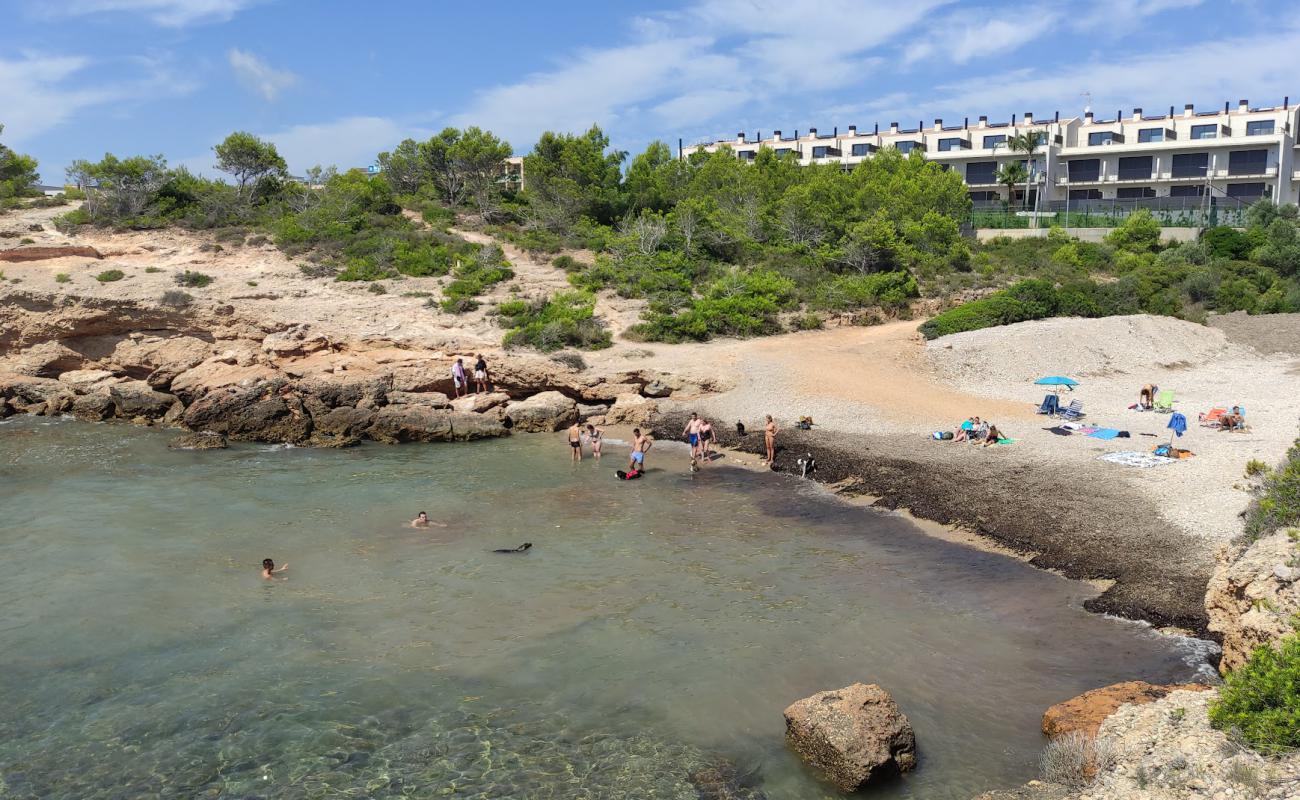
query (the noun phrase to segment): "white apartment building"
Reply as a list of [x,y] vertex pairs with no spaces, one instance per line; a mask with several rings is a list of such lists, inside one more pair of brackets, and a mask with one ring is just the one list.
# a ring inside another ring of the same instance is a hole
[[[1003,123],[990,123],[986,116],[949,127],[937,118],[932,126],[905,129],[892,122],[887,130],[862,131],[852,124],[843,132],[821,133],[815,128],[788,137],[775,130],[770,137],[738,135],[732,140],[678,147],[680,157],[727,147],[740,159],[753,160],[761,146],[771,148],[778,154],[793,152],[801,164],[841,163],[846,169],[888,146],[906,153],[919,148],[927,159],[957,171],[966,180],[974,204],[999,203],[1007,198],[1007,188],[996,181],[997,172],[1007,161],[1027,159],[1006,149],[1007,136],[1026,131],[1038,131],[1042,145],[1026,165],[1031,173],[1029,202],[1042,208],[1093,207],[1120,203],[1161,208],[1198,207],[1212,198],[1216,204],[1238,205],[1267,197],[1279,203],[1296,203],[1300,195],[1299,109],[1290,106],[1288,98],[1276,107],[1250,107],[1246,100],[1211,111],[1196,111],[1190,103],[1178,114],[1171,105],[1168,114],[1146,115],[1142,109],[1100,120],[1090,111],[1080,117],[1037,119],[1030,113]],[[1022,202],[1023,183],[1012,199]]]

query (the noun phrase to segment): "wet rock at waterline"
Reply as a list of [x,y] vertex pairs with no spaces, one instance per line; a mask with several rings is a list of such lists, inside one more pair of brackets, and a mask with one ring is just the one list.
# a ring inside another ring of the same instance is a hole
[[785,711],[787,742],[806,763],[818,770],[843,791],[856,791],[874,780],[910,770],[916,766],[915,736],[909,721],[890,695],[879,685],[856,683],[843,689],[820,692],[790,705]]
[[171,439],[167,445],[169,449],[199,450],[222,449],[229,447],[226,438],[220,434],[214,433],[183,433]]
[[561,430],[576,421],[578,417],[577,405],[574,400],[557,391],[545,391],[523,400],[509,403],[506,407],[506,414],[512,421],[514,430],[522,432],[551,432]]

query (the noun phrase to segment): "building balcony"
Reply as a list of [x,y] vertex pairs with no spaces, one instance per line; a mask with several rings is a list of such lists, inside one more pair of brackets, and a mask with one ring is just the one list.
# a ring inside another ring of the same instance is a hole
[[1268,177],[1276,177],[1278,173],[1278,167],[1275,165],[1259,169],[1255,168],[1234,170],[1230,169],[1219,169],[1213,171],[1213,177],[1218,178]]

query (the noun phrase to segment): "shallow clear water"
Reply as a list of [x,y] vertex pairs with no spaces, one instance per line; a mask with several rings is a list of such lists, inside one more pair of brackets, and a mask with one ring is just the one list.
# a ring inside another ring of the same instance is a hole
[[[22,419],[0,423],[0,795],[5,798],[236,797],[698,797],[688,773],[722,759],[732,762],[756,798],[834,797],[783,746],[782,708],[799,697],[855,681],[878,682],[892,692],[918,731],[919,770],[871,794],[880,797],[956,798],[1034,777],[1042,709],[1090,688],[1123,679],[1171,680],[1189,676],[1186,646],[1144,628],[1083,613],[1085,588],[1009,559],[926,537],[903,519],[845,506],[792,479],[717,468],[693,477],[664,469],[630,484],[612,479],[623,451],[571,468],[565,445],[543,436],[452,446],[371,446],[332,452],[248,445],[204,453],[166,451],[167,433],[122,426]],[[286,581],[267,583],[258,577],[262,557],[289,564]],[[421,508],[452,527],[419,532],[404,525]],[[665,446],[652,453],[652,467],[684,460]],[[536,545],[526,556],[489,553],[526,541]]]

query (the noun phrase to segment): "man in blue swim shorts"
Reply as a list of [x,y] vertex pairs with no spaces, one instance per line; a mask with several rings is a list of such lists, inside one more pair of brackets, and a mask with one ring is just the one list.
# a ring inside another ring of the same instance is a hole
[[629,461],[628,470],[631,471],[635,468],[639,471],[644,471],[644,461],[645,455],[652,445],[652,441],[647,435],[643,434],[639,428],[633,428],[633,437],[632,450]]
[[691,450],[691,455],[693,459],[702,455],[702,449],[700,446],[700,434],[702,422],[697,413],[693,412],[690,417],[683,431],[683,435],[687,437]]

